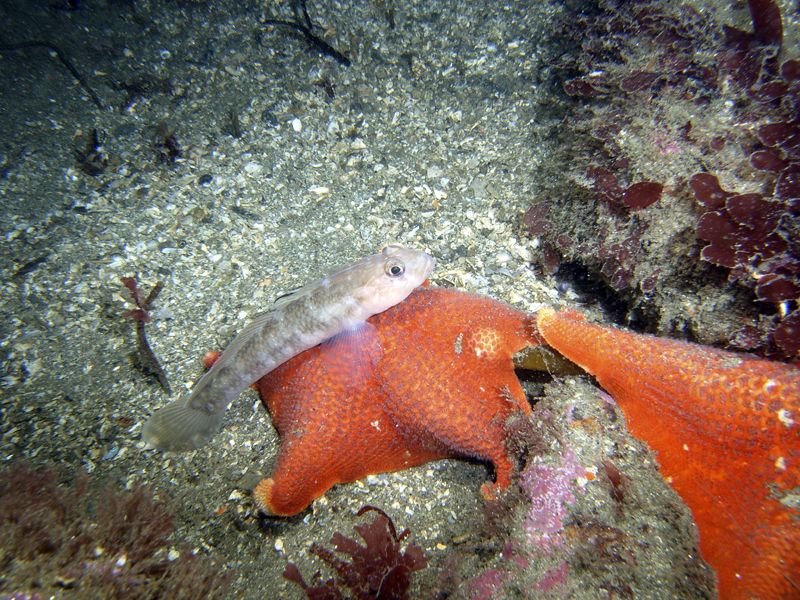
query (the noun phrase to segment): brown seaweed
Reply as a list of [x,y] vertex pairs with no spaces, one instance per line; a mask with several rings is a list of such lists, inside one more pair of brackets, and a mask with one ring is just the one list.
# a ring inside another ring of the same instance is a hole
[[170,396],[171,390],[166,374],[151,348],[146,337],[145,324],[151,321],[149,314],[152,304],[156,299],[163,288],[163,282],[158,281],[144,301],[140,300],[138,285],[135,279],[130,277],[124,277],[120,280],[130,291],[133,303],[138,307],[130,311],[123,312],[121,316],[132,318],[136,324],[137,342],[138,355],[141,360],[141,366],[143,370],[155,376],[164,391]]
[[83,77],[66,57],[63,51],[57,46],[47,41],[35,40],[30,40],[13,44],[0,45],[0,51],[4,51],[38,47],[44,47],[55,53],[57,57],[89,95],[98,108],[103,109],[102,102]]
[[322,39],[314,35],[312,31],[313,25],[308,14],[305,0],[301,0],[300,3],[304,23],[300,23],[296,21],[291,21],[272,19],[265,20],[261,24],[286,27],[293,29],[302,34],[310,46],[314,47],[320,52],[331,57],[344,66],[350,66],[351,62],[348,58],[327,43]]

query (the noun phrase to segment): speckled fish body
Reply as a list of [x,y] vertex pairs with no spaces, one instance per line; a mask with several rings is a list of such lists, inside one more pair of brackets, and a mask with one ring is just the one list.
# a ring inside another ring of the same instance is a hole
[[324,279],[299,289],[277,300],[271,312],[258,317],[244,328],[188,395],[171,402],[154,413],[144,426],[141,438],[150,446],[166,451],[186,451],[195,449],[207,443],[220,428],[229,405],[249,386],[281,364],[302,352],[340,334],[356,330],[365,325],[366,319],[399,303],[427,279],[434,266],[434,259],[425,253],[395,245],[387,245],[380,253],[369,256],[333,273]]

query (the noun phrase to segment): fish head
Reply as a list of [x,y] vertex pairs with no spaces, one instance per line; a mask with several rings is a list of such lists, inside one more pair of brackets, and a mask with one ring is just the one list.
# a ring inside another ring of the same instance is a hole
[[383,246],[380,253],[367,257],[357,271],[360,280],[354,291],[354,299],[363,313],[370,315],[380,313],[403,301],[410,293],[427,279],[435,266],[435,259],[426,253],[394,244]]

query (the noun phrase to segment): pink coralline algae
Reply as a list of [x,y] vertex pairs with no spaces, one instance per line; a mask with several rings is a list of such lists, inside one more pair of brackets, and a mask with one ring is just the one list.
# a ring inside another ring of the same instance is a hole
[[563,528],[563,520],[567,513],[566,505],[575,504],[574,480],[585,476],[585,470],[578,461],[573,450],[569,448],[563,454],[560,464],[553,466],[545,464],[538,459],[534,459],[520,474],[520,485],[530,500],[531,506],[526,516],[524,526],[531,544],[547,550],[552,546],[563,547],[563,542],[559,535]]
[[549,571],[546,574],[539,583],[532,587],[537,590],[545,592],[555,589],[559,589],[567,584],[567,577],[570,572],[569,566],[566,562],[562,562],[557,568]]
[[[503,550],[499,568],[488,569],[470,580],[466,585],[467,597],[471,600],[507,600],[506,589],[515,578],[518,585],[524,579],[523,573],[536,559],[531,557],[528,551],[515,542],[507,541]],[[567,562],[562,561],[553,568],[548,570],[536,583],[526,584],[527,597],[541,597],[543,593],[563,591],[568,584],[568,577],[571,571]]]
[[505,598],[503,591],[504,583],[511,579],[512,573],[506,570],[500,569],[491,569],[482,573],[471,580],[466,584],[468,596],[471,600],[499,600]]
[[[586,476],[586,472],[571,447],[567,447],[562,455],[544,460],[540,455],[531,459],[520,474],[520,488],[530,504],[524,517],[523,524],[527,540],[507,540],[498,563],[469,580],[464,587],[470,600],[504,600],[510,596],[505,593],[515,585],[524,585],[527,594],[536,597],[548,597],[541,594],[558,593],[568,582],[570,567],[559,554],[568,551],[569,546],[562,537],[563,521],[567,514],[567,506],[575,503],[575,480]],[[526,570],[533,565],[539,565],[545,556],[554,563],[552,567],[532,581]]]

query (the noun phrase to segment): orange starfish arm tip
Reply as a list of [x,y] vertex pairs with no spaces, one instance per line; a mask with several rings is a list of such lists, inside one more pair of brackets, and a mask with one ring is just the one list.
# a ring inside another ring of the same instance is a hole
[[210,369],[216,361],[221,355],[222,353],[218,351],[207,351],[203,356],[201,360],[202,363],[206,369]]
[[287,515],[278,514],[272,507],[270,501],[271,491],[274,483],[271,477],[262,480],[256,487],[253,493],[253,499],[258,509],[265,514],[269,516],[289,516],[294,513]]
[[661,471],[691,509],[698,528],[702,555],[717,572],[720,599],[800,599],[800,513],[797,509],[800,493],[800,370],[790,365],[762,360],[712,348],[589,324],[577,311],[546,308],[537,313],[537,327],[547,343],[591,373],[610,392],[624,412],[629,430],[656,451]]

